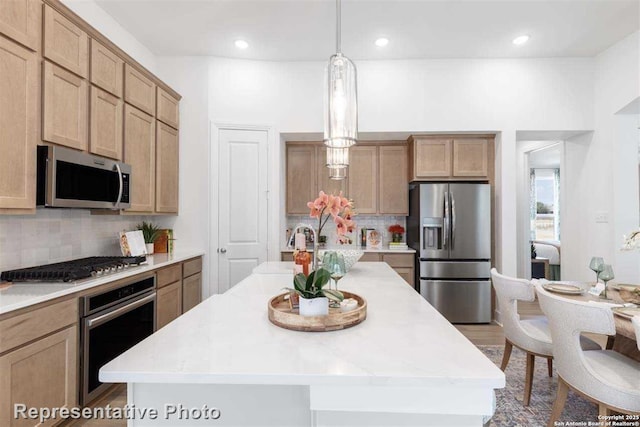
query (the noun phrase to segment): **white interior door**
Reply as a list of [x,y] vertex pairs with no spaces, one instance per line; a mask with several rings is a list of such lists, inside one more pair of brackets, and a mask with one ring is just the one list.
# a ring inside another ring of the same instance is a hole
[[219,293],[224,292],[252,273],[253,268],[267,260],[268,195],[267,150],[269,133],[265,130],[251,130],[219,129],[219,162],[218,175],[219,179],[218,230],[218,238],[219,246],[217,250],[218,266]]

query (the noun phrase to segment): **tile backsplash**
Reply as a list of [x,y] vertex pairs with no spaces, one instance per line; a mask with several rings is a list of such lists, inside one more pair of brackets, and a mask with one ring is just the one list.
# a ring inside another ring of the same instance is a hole
[[[364,227],[370,228],[374,228],[379,231],[382,231],[383,239],[383,247],[387,246],[391,239],[391,233],[388,232],[388,227],[395,224],[400,224],[406,229],[406,216],[377,216],[360,214],[355,217],[356,226],[356,230],[351,237],[355,245],[359,244],[360,229]],[[287,218],[286,224],[288,229],[293,230],[295,226],[301,223],[308,224],[317,227],[317,219],[310,218],[308,215],[296,216],[289,215]],[[335,225],[330,219],[323,229],[322,234],[327,236],[327,247],[337,246],[337,237]],[[286,238],[284,233],[282,236],[282,248],[286,247]]]
[[92,215],[89,210],[62,209],[38,209],[36,215],[0,216],[0,271],[69,260],[82,257],[101,255],[120,255],[117,235],[118,231],[135,229],[135,225],[143,221],[155,221],[153,217],[138,216]]

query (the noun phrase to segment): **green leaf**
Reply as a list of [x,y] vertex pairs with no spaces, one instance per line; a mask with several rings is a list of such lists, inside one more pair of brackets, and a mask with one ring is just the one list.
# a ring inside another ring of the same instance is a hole
[[295,289],[300,291],[304,291],[306,288],[305,284],[307,279],[303,273],[298,273],[294,278],[294,285]]
[[314,271],[313,273],[312,271],[306,279],[306,282],[305,289],[310,292],[313,290],[316,272]]
[[330,278],[330,274],[328,270],[321,268],[319,268],[319,269],[315,271],[314,279],[316,288],[321,289],[329,282]]
[[322,293],[328,298],[334,301],[336,301],[340,302],[344,300],[344,296],[340,291],[336,290],[326,289],[327,290],[322,290]]

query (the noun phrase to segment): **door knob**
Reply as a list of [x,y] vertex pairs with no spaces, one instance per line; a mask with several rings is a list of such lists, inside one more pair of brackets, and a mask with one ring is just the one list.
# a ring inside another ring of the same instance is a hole
[[224,248],[221,248],[220,251],[220,253],[225,253],[228,251]]

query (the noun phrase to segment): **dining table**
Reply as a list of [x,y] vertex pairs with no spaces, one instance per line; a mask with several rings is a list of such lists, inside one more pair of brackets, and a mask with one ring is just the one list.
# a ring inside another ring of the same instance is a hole
[[[625,307],[627,314],[620,313],[621,305],[626,303],[621,297],[616,285],[610,283],[607,288],[607,300],[591,293],[587,292],[593,285],[593,283],[576,282],[546,282],[549,283],[558,283],[574,285],[579,287],[584,291],[580,294],[566,294],[562,293],[561,296],[569,299],[586,302],[592,301],[597,303],[616,304],[616,306],[611,306],[614,316],[616,331],[615,336],[608,336],[607,348],[618,352],[640,362],[640,351],[638,348],[636,333],[631,320],[632,314],[640,315],[640,307]],[[540,282],[545,284],[545,281]]]

